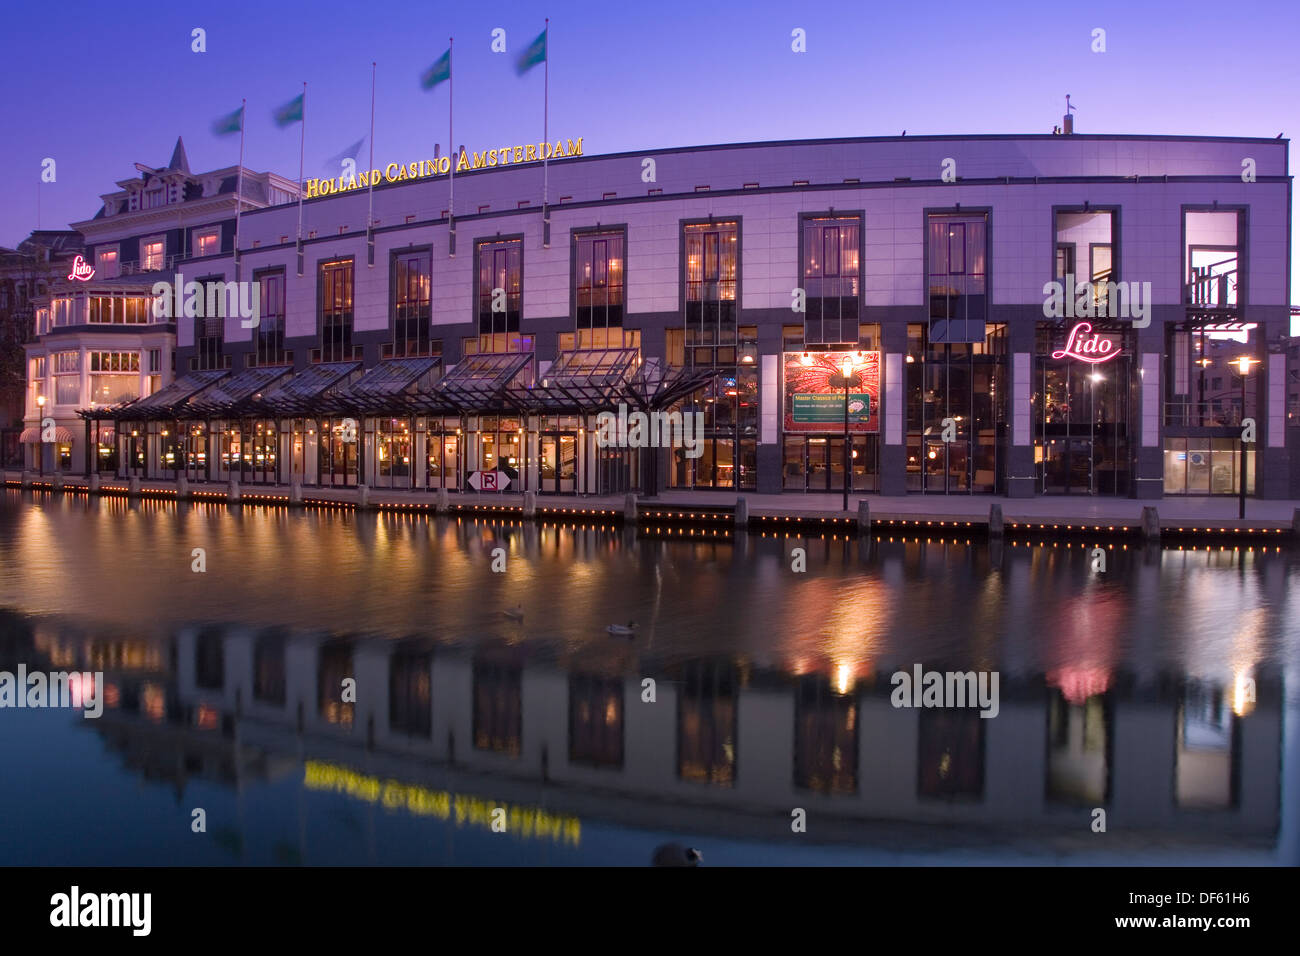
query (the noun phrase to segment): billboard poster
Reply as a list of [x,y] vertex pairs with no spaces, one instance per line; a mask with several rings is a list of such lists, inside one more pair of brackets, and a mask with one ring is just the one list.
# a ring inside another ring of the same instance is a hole
[[849,428],[852,433],[878,433],[880,404],[880,353],[876,351],[862,352],[811,351],[784,353],[783,397],[784,431],[788,433],[842,433],[844,426],[845,400],[843,388],[833,388],[830,379],[841,374],[846,358],[851,362],[853,374],[861,377],[863,383],[849,391]]

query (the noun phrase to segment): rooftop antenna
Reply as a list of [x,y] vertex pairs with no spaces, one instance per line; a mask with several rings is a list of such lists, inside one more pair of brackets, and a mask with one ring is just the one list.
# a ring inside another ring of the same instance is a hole
[[1073,133],[1073,119],[1071,113],[1078,110],[1070,102],[1071,96],[1066,93],[1066,112],[1063,118],[1063,130],[1064,134],[1068,135]]

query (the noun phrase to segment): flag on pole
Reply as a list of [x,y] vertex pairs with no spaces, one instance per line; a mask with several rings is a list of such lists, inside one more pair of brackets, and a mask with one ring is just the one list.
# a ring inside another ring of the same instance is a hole
[[276,125],[282,129],[304,119],[304,107],[305,93],[297,96],[273,112],[273,118]]
[[450,48],[443,55],[422,74],[420,79],[421,87],[426,91],[432,90],[442,82],[449,80],[451,76],[451,52]]
[[545,28],[532,43],[524,51],[517,60],[516,69],[517,73],[522,76],[533,67],[547,60],[547,32]]
[[216,120],[213,125],[213,130],[216,135],[225,135],[243,132],[244,107],[242,105],[237,110]]

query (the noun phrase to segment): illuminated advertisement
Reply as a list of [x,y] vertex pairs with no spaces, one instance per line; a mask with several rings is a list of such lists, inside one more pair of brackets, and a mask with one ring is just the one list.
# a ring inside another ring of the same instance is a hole
[[844,427],[845,399],[844,389],[832,386],[832,379],[843,374],[846,361],[851,367],[852,375],[860,377],[861,383],[850,388],[848,396],[849,430],[855,433],[879,433],[880,352],[865,352],[788,352],[783,354],[784,368],[783,385],[784,431],[788,433],[813,433],[842,432]]

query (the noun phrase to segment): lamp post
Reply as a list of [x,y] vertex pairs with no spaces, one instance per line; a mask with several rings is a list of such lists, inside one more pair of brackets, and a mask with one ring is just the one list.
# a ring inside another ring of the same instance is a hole
[[[1246,445],[1243,426],[1239,438],[1240,455],[1239,478],[1239,519],[1245,519],[1247,470],[1246,465]],[[1238,425],[1241,426],[1246,416],[1246,380],[1253,364],[1257,364],[1259,360],[1244,355],[1232,361],[1237,368],[1241,381],[1241,413]]]
[[854,373],[852,357],[846,355],[841,364],[840,374],[830,376],[829,383],[832,388],[844,388],[844,455],[843,500],[842,510],[848,511],[849,488],[852,480],[851,457],[851,441],[849,429],[849,389],[862,386],[862,377]]
[[41,440],[38,446],[38,454],[40,475],[43,479],[44,451],[45,444],[44,437],[44,417],[43,412],[46,402],[46,398],[43,394],[37,396],[36,401],[38,408],[38,429]]

